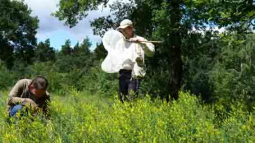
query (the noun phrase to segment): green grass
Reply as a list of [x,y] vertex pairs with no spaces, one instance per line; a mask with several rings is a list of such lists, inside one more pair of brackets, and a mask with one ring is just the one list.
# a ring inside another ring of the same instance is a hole
[[[203,105],[196,96],[193,96],[188,93],[180,93],[180,100],[169,103],[163,102],[157,99],[152,101],[149,97],[128,103],[122,104],[116,99],[109,99],[102,96],[90,95],[86,92],[80,93],[72,91],[65,96],[52,95],[51,112],[51,120],[47,120],[41,116],[36,117],[33,122],[29,117],[18,120],[11,124],[6,122],[6,112],[0,112],[0,142],[23,143],[23,142],[40,143],[45,142],[50,143],[54,142],[59,143],[78,143],[87,142],[98,143],[105,142],[114,143],[153,142],[157,143],[182,142],[236,142],[255,142],[255,129],[254,114],[243,112],[241,104],[236,104],[223,120],[218,118],[219,112],[218,105],[212,106]],[[1,94],[0,107],[0,111],[5,111],[6,105],[7,92],[6,91]],[[214,112],[217,106],[217,113]]]

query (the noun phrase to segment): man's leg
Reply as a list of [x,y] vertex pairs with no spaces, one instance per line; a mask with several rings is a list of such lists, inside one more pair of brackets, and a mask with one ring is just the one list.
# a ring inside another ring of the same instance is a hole
[[16,106],[12,107],[9,113],[9,114],[11,117],[15,116],[16,113],[21,111],[23,107],[22,105],[14,105]]
[[140,85],[141,80],[139,79],[132,79],[129,83],[129,84],[128,88],[129,96],[134,97],[138,97],[138,96]]
[[122,103],[127,100],[129,100],[127,96],[128,96],[128,87],[131,77],[131,71],[123,70],[122,69],[119,73],[119,99]]

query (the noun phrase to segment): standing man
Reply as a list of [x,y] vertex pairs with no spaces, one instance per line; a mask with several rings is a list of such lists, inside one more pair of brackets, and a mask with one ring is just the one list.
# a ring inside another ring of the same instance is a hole
[[140,86],[140,82],[141,80],[145,75],[144,55],[151,57],[152,57],[155,51],[154,46],[152,43],[145,42],[143,41],[148,41],[142,37],[138,36],[134,34],[133,25],[132,21],[126,19],[121,22],[119,27],[117,29],[123,34],[125,38],[124,40],[124,44],[118,46],[125,46],[121,48],[125,49],[124,50],[123,55],[121,55],[123,58],[121,68],[119,71],[119,98],[121,102],[132,100],[134,95],[138,96],[138,90]]
[[7,110],[12,118],[14,116],[19,112],[22,111],[22,112],[28,110],[24,108],[30,108],[30,112],[31,110],[34,116],[36,112],[41,111],[47,116],[49,115],[48,112],[48,102],[50,102],[50,96],[48,92],[46,91],[48,86],[48,82],[46,78],[42,76],[38,76],[33,79],[23,79],[19,80],[11,90],[9,94],[9,97],[7,103]]

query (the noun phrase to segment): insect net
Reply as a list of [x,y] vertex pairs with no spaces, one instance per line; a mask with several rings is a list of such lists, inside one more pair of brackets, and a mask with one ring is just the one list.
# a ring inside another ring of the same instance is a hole
[[109,30],[111,31],[107,31],[103,37],[102,41],[105,49],[106,49],[108,53],[106,57],[102,63],[101,66],[102,70],[108,73],[115,73],[119,71],[122,65],[123,61],[123,53],[125,49],[123,48],[125,47],[124,44],[125,44],[124,37],[121,33],[115,30]]

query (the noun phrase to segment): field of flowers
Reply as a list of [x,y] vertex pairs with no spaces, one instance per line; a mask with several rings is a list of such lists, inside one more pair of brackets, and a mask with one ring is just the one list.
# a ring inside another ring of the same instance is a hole
[[188,142],[213,142],[217,143],[222,142],[230,143],[237,142],[255,142],[255,117],[253,113],[247,113],[242,110],[242,104],[237,103],[227,112],[219,105],[207,105],[202,103],[197,97],[184,92],[180,93],[180,100],[167,103],[157,99],[150,100],[149,96],[135,101],[123,104],[116,99],[110,99],[100,96],[90,95],[84,92],[80,93],[76,91],[71,91],[68,95],[64,96],[52,95],[52,100],[50,110],[52,119],[48,120],[39,115],[33,120],[29,117],[18,120],[13,120],[12,123],[7,122],[7,116],[5,112],[5,104],[8,92],[4,91],[0,93],[0,142],[7,143],[81,143],[85,142],[94,143],[122,143],[145,142],[151,143]]

